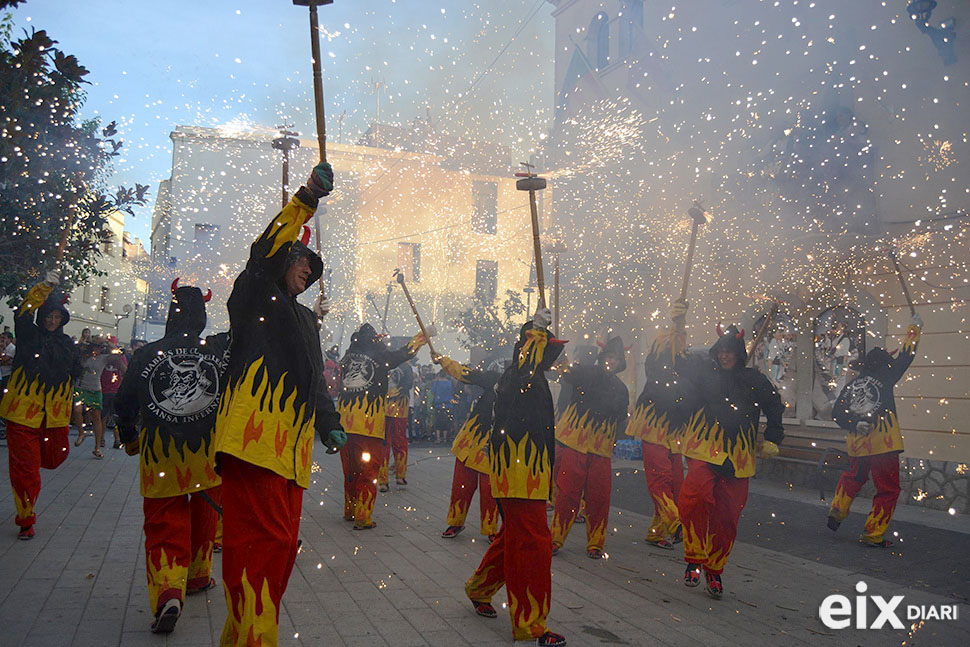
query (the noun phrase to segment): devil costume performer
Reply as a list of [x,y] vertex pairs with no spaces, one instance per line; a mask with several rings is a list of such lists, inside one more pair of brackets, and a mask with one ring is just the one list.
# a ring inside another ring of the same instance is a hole
[[560,378],[572,387],[570,402],[556,425],[556,438],[560,444],[555,477],[557,491],[552,522],[553,555],[563,545],[579,510],[581,500],[585,501],[588,556],[595,559],[602,557],[609,511],[611,488],[611,461],[617,429],[625,426],[629,402],[629,391],[617,374],[626,369],[625,350],[621,337],[612,337],[602,348],[594,366],[572,365],[563,370]]
[[833,417],[840,427],[847,431],[847,444],[850,461],[849,469],[842,474],[829,512],[828,526],[834,531],[847,516],[852,502],[871,474],[876,492],[860,541],[864,546],[887,547],[892,544],[884,535],[892,518],[900,491],[899,478],[899,455],[903,450],[903,442],[894,400],[894,388],[914,359],[921,334],[922,320],[915,314],[898,355],[894,358],[882,348],[873,348],[857,361],[862,372],[844,387],[833,408]]
[[490,468],[488,446],[496,397],[495,387],[502,375],[500,371],[476,370],[444,356],[439,361],[443,369],[452,377],[460,382],[480,387],[483,391],[472,405],[467,419],[456,434],[451,450],[456,457],[450,501],[447,518],[448,527],[442,534],[442,538],[454,538],[462,531],[475,491],[479,490],[481,529],[481,534],[493,539],[498,530],[498,510],[489,481]]
[[388,491],[390,457],[393,452],[396,484],[400,486],[407,485],[406,475],[407,471],[408,449],[407,429],[410,412],[410,393],[414,383],[414,376],[410,364],[402,364],[389,372],[386,405],[385,441],[379,479],[380,491]]
[[480,616],[497,617],[490,600],[502,586],[506,587],[514,640],[536,640],[539,645],[565,645],[564,637],[547,630],[546,623],[551,600],[551,539],[545,507],[549,497],[555,448],[553,401],[544,372],[550,369],[562,351],[564,342],[551,338],[547,328],[552,317],[548,310],[543,308],[521,328],[512,363],[498,382],[493,422],[489,440],[490,484],[502,514],[502,525],[476,571],[465,584],[465,591]]
[[[649,544],[671,550],[681,537],[681,524],[677,503],[684,477],[683,462],[680,452],[680,439],[675,421],[675,408],[678,398],[678,371],[686,365],[686,336],[682,327],[678,327],[676,314],[673,327],[655,338],[645,359],[646,381],[627,427],[626,434],[641,441],[644,469],[648,490],[654,506],[654,511],[646,538]],[[682,302],[682,309],[686,312],[686,303]]]
[[173,631],[186,593],[204,591],[216,585],[210,576],[213,545],[218,515],[213,505],[218,505],[221,480],[215,471],[214,424],[227,365],[228,333],[199,339],[206,325],[205,303],[211,296],[211,290],[205,297],[197,287],[179,286],[175,279],[164,338],[137,350],[115,398],[116,421],[120,437],[130,455],[140,455],[140,490],[144,500],[144,531],[150,610],[156,617],[151,629],[159,634]]
[[[72,340],[62,331],[70,316],[62,300],[49,298],[58,279],[55,273],[49,271],[47,279],[31,288],[15,315],[14,323],[18,349],[12,364],[12,371],[0,404],[0,416],[7,421],[7,439],[10,481],[13,490],[19,539],[28,540],[34,537],[35,507],[41,487],[40,468],[54,469],[66,459],[68,454],[68,430],[72,406],[73,384],[81,375],[81,365]],[[54,330],[48,330],[45,321],[53,312],[60,313],[60,321]]]
[[389,350],[373,327],[365,322],[354,335],[341,363],[342,389],[338,399],[337,408],[348,436],[347,446],[341,454],[344,477],[344,519],[355,522],[354,528],[360,530],[372,528],[376,525],[371,518],[376,497],[379,472],[383,460],[386,419],[386,402],[389,372],[415,355],[426,340],[423,333],[416,335],[405,346],[393,351]]
[[[687,370],[681,406],[688,417],[682,445],[683,453],[687,456],[688,472],[681,490],[678,506],[683,526],[686,568],[685,585],[699,585],[701,566],[706,574],[708,594],[718,599],[722,594],[721,575],[734,544],[740,515],[748,497],[748,479],[755,474],[759,414],[763,413],[767,420],[762,457],[777,455],[778,445],[784,438],[782,419],[784,407],[780,397],[766,376],[751,368],[745,368],[747,357],[742,332],[732,325],[724,332],[718,326],[719,338],[708,352],[712,361],[702,360]],[[727,369],[717,361],[719,353],[734,354],[734,365]]]
[[221,639],[221,645],[278,644],[279,605],[296,558],[303,492],[309,484],[314,431],[330,444],[341,434],[339,418],[326,391],[317,314],[297,302],[285,280],[290,267],[308,259],[310,272],[305,284],[310,285],[322,275],[322,260],[298,238],[305,222],[312,217],[319,199],[332,191],[332,171],[327,163],[316,166],[307,186],[302,186],[253,244],[246,267],[237,278],[228,301],[231,341],[227,383],[216,418],[216,451],[223,483],[223,575],[229,612]]

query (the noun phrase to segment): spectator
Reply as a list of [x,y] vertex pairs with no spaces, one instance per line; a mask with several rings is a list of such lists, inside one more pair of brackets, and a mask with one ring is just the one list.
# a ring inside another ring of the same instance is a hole
[[433,429],[435,436],[435,444],[441,444],[446,442],[450,433],[453,416],[453,407],[454,387],[446,372],[442,369],[437,374],[431,387],[433,410]]
[[117,366],[121,366],[122,358],[111,354],[104,338],[88,336],[91,342],[81,347],[82,372],[76,391],[76,403],[74,411],[74,419],[79,431],[74,446],[79,446],[87,436],[83,426],[83,417],[86,412],[89,416],[94,428],[95,444],[92,454],[96,459],[104,459],[101,449],[103,445],[104,427],[102,416],[103,398],[101,387],[101,373],[109,363]]
[[116,336],[109,336],[107,346],[109,353],[116,361],[109,363],[102,372],[100,378],[103,404],[102,417],[104,426],[112,430],[114,434],[113,449],[120,449],[122,445],[118,430],[115,427],[115,420],[114,401],[129,362],[119,347]]

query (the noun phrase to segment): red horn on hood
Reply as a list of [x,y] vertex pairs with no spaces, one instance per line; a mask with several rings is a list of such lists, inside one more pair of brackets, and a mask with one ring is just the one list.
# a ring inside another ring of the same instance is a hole
[[69,294],[64,294],[61,299],[60,304],[64,305],[68,304],[70,296]]
[[300,238],[300,242],[308,247],[310,241],[311,231],[309,227],[304,224],[302,231],[301,237]]
[[597,346],[601,349],[605,349],[607,344],[601,341],[596,341]]
[[889,355],[892,357],[896,357],[894,356],[898,353],[899,349],[895,349],[895,350],[889,352]]
[[178,283],[180,279],[180,277],[176,277],[176,279],[172,281],[171,288],[172,294],[174,295],[178,287]]
[[212,298],[212,294],[211,289],[207,289],[207,293],[204,296],[204,302],[208,303],[211,299]]
[[744,339],[745,330],[743,328],[737,333],[736,338],[742,340]]
[[719,337],[724,335],[725,334],[723,330],[721,322],[719,321],[716,326],[716,331]]

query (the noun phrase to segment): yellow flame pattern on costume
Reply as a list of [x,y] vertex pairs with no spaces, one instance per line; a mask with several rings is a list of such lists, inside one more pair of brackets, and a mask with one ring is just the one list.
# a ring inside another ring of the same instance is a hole
[[517,641],[537,638],[546,632],[546,626],[545,621],[548,616],[550,603],[549,596],[545,594],[541,603],[536,598],[527,586],[526,593],[527,599],[524,605],[512,592],[508,592],[509,607],[513,628],[513,639]]
[[371,488],[360,488],[356,499],[353,503],[355,524],[359,526],[368,526],[372,524],[372,514],[376,498]]
[[467,516],[468,508],[464,501],[460,500],[455,500],[449,507],[446,523],[450,526],[464,526],[465,521]]
[[480,571],[476,571],[464,585],[466,595],[470,600],[480,602],[490,602],[495,593],[504,585],[504,579],[492,579],[492,573],[496,567],[492,566],[488,566]]
[[38,375],[29,383],[22,366],[18,366],[12,373],[7,384],[7,390],[0,402],[0,418],[35,429],[44,424],[50,429],[69,425],[72,406],[73,384],[70,378],[59,384],[42,384]]
[[490,473],[489,458],[489,430],[482,427],[478,414],[473,414],[463,424],[456,436],[451,449],[452,453],[469,468],[477,472],[485,474]]
[[309,487],[315,415],[304,421],[305,402],[296,407],[297,389],[291,388],[285,396],[288,375],[285,371],[274,384],[264,365],[264,358],[260,357],[247,367],[245,374],[227,387],[221,399],[216,419],[216,452],[225,452],[247,462],[270,470],[287,479],[294,480],[303,488]]
[[847,448],[849,455],[857,457],[878,455],[893,452],[903,451],[903,439],[896,414],[888,410],[879,416],[869,434],[861,434],[849,431],[846,435]]
[[255,246],[265,245],[267,241],[271,241],[271,245],[265,257],[269,258],[273,256],[286,244],[296,241],[301,233],[303,224],[307,218],[314,210],[305,205],[294,195],[255,242]]
[[615,422],[594,420],[589,411],[585,412],[580,416],[577,405],[573,402],[567,408],[556,424],[556,440],[568,447],[582,453],[588,453],[611,458],[615,442],[616,426]]
[[726,459],[730,459],[734,468],[736,478],[745,478],[754,476],[756,467],[756,428],[753,424],[749,428],[741,429],[735,438],[726,438],[723,430],[718,422],[708,423],[703,411],[696,411],[686,426],[681,442],[680,450],[685,456],[717,465],[723,465]]
[[839,521],[843,521],[848,516],[853,499],[847,495],[845,491],[840,487],[838,487],[833,497],[828,515]]
[[148,498],[164,498],[177,496],[211,488],[221,484],[221,479],[215,471],[215,441],[203,442],[195,452],[183,443],[181,450],[177,447],[175,436],[169,436],[167,446],[167,456],[164,450],[165,443],[157,429],[152,431],[142,430],[140,441],[140,491],[142,496]]
[[226,594],[228,611],[227,619],[220,640],[220,647],[276,647],[278,643],[278,610],[270,595],[268,583],[264,578],[258,598],[254,587],[250,583],[246,570],[243,569],[241,580],[243,595],[237,600],[232,600],[230,594]]
[[[497,534],[499,527],[499,519],[498,506],[493,504],[482,516],[481,523],[481,527],[480,531],[483,536],[487,536]],[[479,496],[481,496],[481,492],[479,492]]]
[[595,549],[602,550],[604,546],[608,519],[605,519],[597,524],[587,523],[587,551]]
[[34,515],[34,506],[27,493],[28,492],[18,493],[15,490],[14,494],[15,506],[17,518],[22,520],[26,520],[30,518]]
[[526,341],[522,346],[517,358],[519,368],[526,366],[530,367],[531,375],[534,376],[543,358],[545,349],[548,343],[548,333],[533,328],[525,331]]
[[499,450],[490,454],[490,481],[493,497],[498,498],[547,499],[551,480],[551,470],[550,459],[545,447],[539,448],[527,433],[518,443],[507,437]]
[[209,580],[211,572],[212,554],[213,544],[210,540],[198,548],[189,565],[188,572],[188,581],[190,586],[203,586],[207,584]]
[[864,528],[864,532],[860,538],[861,541],[876,544],[881,542],[891,520],[895,506],[887,507],[874,507],[867,517]]
[[147,565],[147,573],[150,607],[153,613],[158,610],[158,600],[162,593],[171,590],[176,590],[180,591],[179,599],[184,599],[187,582],[187,565],[175,563],[175,557],[169,557],[162,547],[146,557]]
[[670,434],[668,413],[658,413],[653,402],[649,401],[643,404],[638,404],[635,408],[626,429],[626,435],[644,442],[665,447],[677,454],[680,450],[676,437]]
[[654,512],[646,539],[647,541],[654,542],[673,536],[681,525],[677,503],[664,492],[658,497],[652,497],[654,505]]
[[366,394],[360,397],[342,398],[338,401],[337,410],[340,415],[341,423],[347,433],[383,439],[385,435],[386,414],[384,398]]

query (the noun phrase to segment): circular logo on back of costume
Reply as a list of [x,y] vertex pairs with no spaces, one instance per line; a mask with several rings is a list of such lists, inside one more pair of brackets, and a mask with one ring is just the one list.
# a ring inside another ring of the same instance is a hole
[[857,417],[866,416],[879,410],[881,403],[880,383],[870,375],[853,380],[848,386],[847,408],[850,413]]
[[366,354],[356,353],[348,353],[344,358],[342,362],[342,384],[345,391],[359,391],[369,389],[376,375],[376,364],[375,360]]
[[151,413],[163,420],[174,423],[184,423],[196,421],[214,413],[218,405],[220,367],[218,363],[222,360],[197,348],[174,348],[154,357],[142,372],[142,377],[147,379],[150,402],[147,406]]

